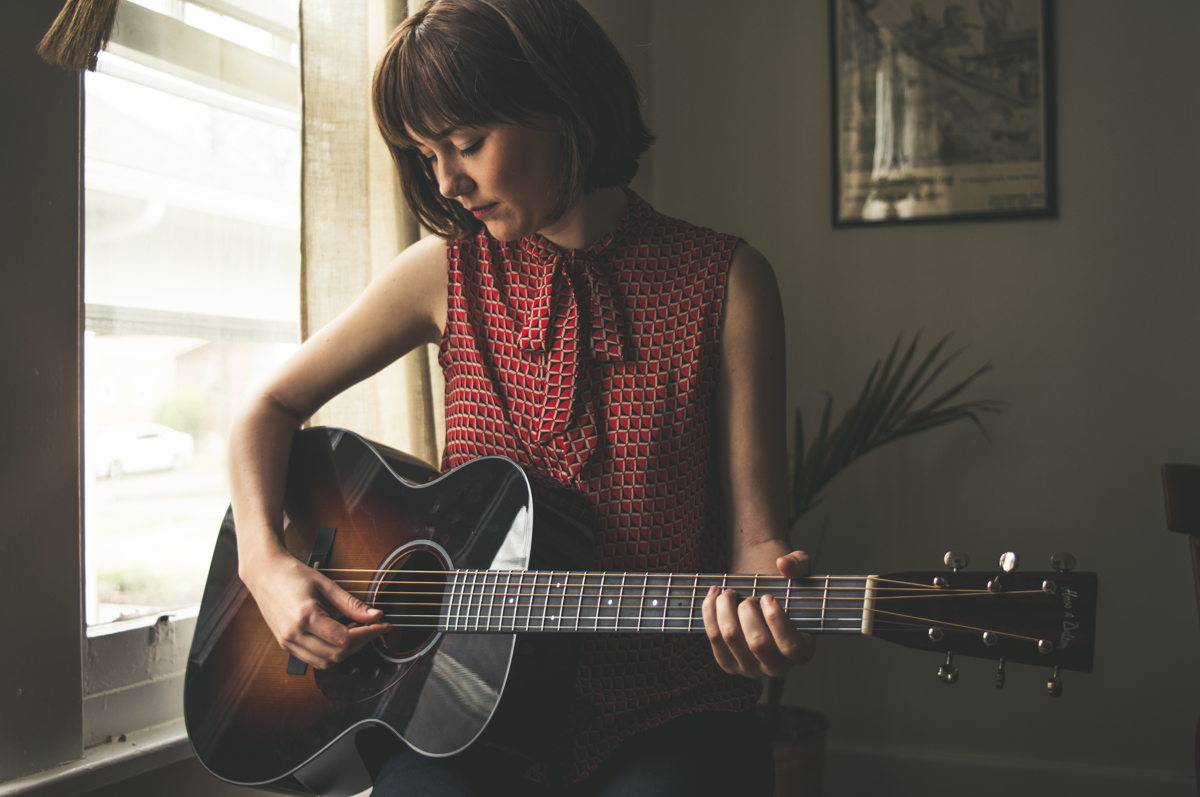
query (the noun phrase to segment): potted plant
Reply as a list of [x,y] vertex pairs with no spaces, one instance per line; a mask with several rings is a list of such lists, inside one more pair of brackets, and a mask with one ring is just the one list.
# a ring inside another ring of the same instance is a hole
[[[898,336],[886,357],[874,364],[858,396],[835,426],[832,422],[834,399],[828,393],[814,434],[808,442],[802,410],[796,410],[789,529],[820,503],[825,487],[849,465],[867,453],[899,439],[965,420],[971,422],[989,439],[980,416],[1001,411],[1005,402],[985,399],[958,401],[961,394],[992,367],[987,363],[935,394],[934,385],[962,352],[961,348],[942,356],[951,334],[944,336],[923,355],[918,356],[920,332],[904,347],[902,335]],[[800,708],[781,706],[784,678],[767,678],[766,698],[761,710],[776,743],[776,795],[819,795],[826,719],[819,713]],[[824,528],[812,553],[818,558],[824,535]]]

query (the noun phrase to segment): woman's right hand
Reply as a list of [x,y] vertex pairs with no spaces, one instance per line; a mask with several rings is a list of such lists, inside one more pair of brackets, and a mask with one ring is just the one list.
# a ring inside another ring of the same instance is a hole
[[[253,596],[265,621],[281,647],[302,661],[319,669],[325,669],[344,660],[372,640],[391,630],[391,625],[383,621],[383,614],[347,592],[329,578],[281,550],[257,557],[240,568],[240,575]],[[344,617],[352,623],[349,627],[334,617]]]

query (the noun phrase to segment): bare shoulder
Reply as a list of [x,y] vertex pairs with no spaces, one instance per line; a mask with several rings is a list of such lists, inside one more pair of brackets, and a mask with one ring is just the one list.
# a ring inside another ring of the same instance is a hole
[[409,246],[398,255],[393,262],[409,264],[413,266],[439,270],[444,273],[446,253],[448,243],[445,239],[432,234],[424,237]]
[[[745,241],[740,241],[734,251],[731,259],[728,279],[726,319],[728,323],[751,321],[762,314],[776,315],[781,313],[779,289],[774,270],[765,256]],[[759,317],[757,321],[767,320]]]
[[431,340],[436,339],[444,328],[446,312],[446,258],[447,242],[438,236],[429,235],[412,244],[397,255],[374,281],[366,294],[375,294],[376,303],[385,307],[402,306],[408,315],[427,325],[427,334]]

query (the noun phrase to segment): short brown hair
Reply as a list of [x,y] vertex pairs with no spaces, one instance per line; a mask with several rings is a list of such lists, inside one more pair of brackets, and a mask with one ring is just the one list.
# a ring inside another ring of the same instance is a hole
[[627,184],[637,172],[639,158],[654,140],[641,117],[639,94],[630,70],[602,29],[576,0],[432,0],[398,26],[375,70],[372,88],[375,118],[398,167],[405,197],[422,224],[444,238],[475,234],[482,225],[458,203],[441,195],[429,163],[421,156],[409,132],[429,139],[447,125],[468,127],[498,121],[529,125],[542,114],[557,119],[561,136],[562,170],[554,216],[564,213],[575,198],[594,189]]

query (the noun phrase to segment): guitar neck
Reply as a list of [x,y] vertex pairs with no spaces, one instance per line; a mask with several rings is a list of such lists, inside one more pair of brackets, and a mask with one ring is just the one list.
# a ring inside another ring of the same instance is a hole
[[780,576],[703,574],[692,575],[633,573],[478,570],[448,571],[437,627],[446,632],[561,633],[702,633],[704,629],[701,607],[711,586],[735,591],[742,597],[773,595],[798,629],[810,633],[871,634],[872,600],[868,576],[815,576],[791,581]]

